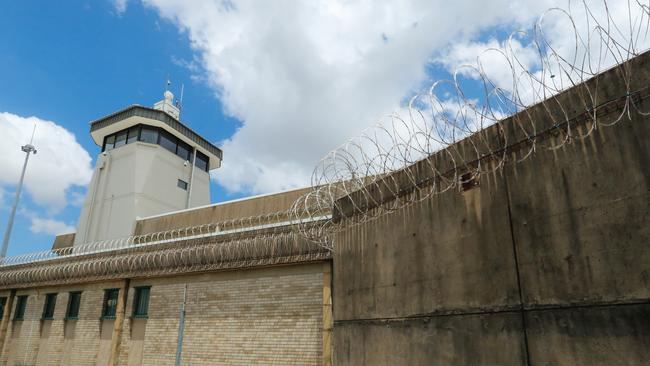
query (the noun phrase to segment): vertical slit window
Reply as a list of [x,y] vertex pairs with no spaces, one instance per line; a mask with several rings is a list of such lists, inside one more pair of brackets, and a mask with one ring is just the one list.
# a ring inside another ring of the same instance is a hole
[[160,136],[160,145],[169,151],[175,154],[176,154],[176,147],[177,143],[176,138],[172,135],[165,131],[161,131]]
[[180,140],[178,143],[177,150],[176,154],[183,159],[187,161],[191,160],[190,159],[190,155],[191,147]]
[[111,135],[107,137],[106,137],[103,151],[108,151],[113,149],[114,148],[115,140],[115,135]]
[[202,153],[197,151],[197,153],[195,165],[200,169],[206,171],[208,171],[209,159],[207,156]]
[[0,297],[0,319],[2,319],[4,315],[6,303],[7,301],[7,297]]
[[43,310],[42,319],[46,320],[50,320],[53,319],[56,302],[57,295],[56,293],[52,293],[50,294],[46,294],[44,306]]
[[78,317],[80,306],[81,292],[70,292],[69,294],[68,305],[66,311],[66,319],[78,319]]
[[18,296],[16,299],[16,303],[14,315],[14,320],[23,320],[26,308],[27,303],[28,295],[21,295],[23,296]]
[[149,298],[150,292],[150,285],[145,287],[135,287],[135,293],[133,307],[133,317],[147,317],[148,315]]
[[128,133],[127,144],[134,143],[132,142],[138,141],[139,138],[140,124],[129,129]]
[[122,146],[126,144],[127,137],[127,133],[128,131],[124,130],[126,131],[122,131],[117,134],[115,139],[115,143],[114,147],[116,148]]
[[106,289],[105,291],[103,304],[102,311],[102,318],[114,318],[116,314],[117,303],[118,299],[119,289]]

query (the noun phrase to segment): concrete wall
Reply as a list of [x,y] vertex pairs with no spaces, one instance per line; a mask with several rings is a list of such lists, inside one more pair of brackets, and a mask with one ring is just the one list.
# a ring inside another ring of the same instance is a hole
[[[522,163],[508,165],[502,170],[481,176],[479,186],[464,192],[452,190],[362,225],[347,229],[338,235],[334,255],[334,344],[337,365],[650,365],[650,143],[650,119],[632,111],[632,120],[625,119],[613,127],[600,127],[589,136],[553,151],[538,146],[536,153]],[[603,101],[625,95],[619,69],[612,70],[588,85]],[[625,66],[625,71],[634,74],[632,90],[644,89],[650,80],[650,55],[646,54]],[[527,111],[540,131],[554,123],[555,116],[538,106]],[[574,89],[558,97],[564,105],[573,105],[572,115],[582,114],[580,104],[571,102],[581,90]],[[511,141],[522,139],[512,119],[505,124],[504,134]],[[558,143],[562,136],[548,136],[546,145]],[[526,151],[513,151],[511,158],[521,158]],[[640,104],[643,110],[650,110],[648,98]],[[485,131],[497,139],[496,128]],[[462,154],[462,142],[453,154]]]
[[[304,188],[284,192],[265,195],[215,204],[204,207],[147,218],[138,221],[135,231],[136,235],[159,232],[176,228],[180,228],[200,225],[241,218],[260,216],[266,215],[288,210],[299,197],[311,190],[311,188]],[[286,220],[289,218],[278,218],[281,220]]]
[[[323,365],[323,297],[324,279],[329,278],[329,263],[319,263],[241,271],[217,272],[187,276],[130,280],[124,319],[122,323],[117,365],[174,365],[180,311],[185,287],[187,283],[186,322],[184,336],[183,365]],[[108,365],[112,347],[116,340],[113,333],[115,320],[100,320],[104,289],[122,287],[125,281],[20,290],[15,295],[29,294],[25,319],[21,321],[10,320],[0,359],[0,365]],[[135,286],[151,286],[149,316],[145,319],[131,318]],[[79,320],[64,320],[69,291],[82,291]],[[45,294],[58,293],[54,320],[41,320]],[[9,311],[12,320],[15,304]],[[0,296],[9,296],[9,292],[4,292]]]
[[[75,244],[85,243],[133,235],[136,219],[162,213],[186,209],[188,191],[182,189],[177,186],[178,179],[190,183],[191,165],[185,166],[182,159],[157,145],[140,142],[134,142],[101,154],[97,157],[97,163],[80,216],[75,239]],[[209,173],[195,168],[191,201],[191,207],[206,205],[210,203]]]

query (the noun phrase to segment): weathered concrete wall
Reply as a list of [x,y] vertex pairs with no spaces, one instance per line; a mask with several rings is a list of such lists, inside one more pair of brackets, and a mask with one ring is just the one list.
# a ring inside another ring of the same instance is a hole
[[[553,151],[541,147],[525,161],[480,177],[479,186],[466,192],[449,191],[338,234],[334,256],[334,343],[337,365],[650,365],[650,194],[650,118],[631,111],[632,120],[626,118],[613,127],[600,127],[589,136]],[[599,100],[603,101],[626,95],[617,68],[587,86],[598,89]],[[634,74],[632,91],[647,87],[650,77],[650,54],[643,55],[622,68]],[[538,121],[538,132],[564,117],[534,106],[527,115]],[[575,94],[584,90],[576,88],[558,97],[563,105],[576,105],[570,116],[583,113]],[[504,135],[510,141],[522,140],[521,131],[513,124],[504,126]],[[562,136],[550,135],[545,144],[560,143]],[[641,103],[644,110],[650,110],[648,98]],[[497,128],[487,130],[497,138]],[[512,155],[520,158],[523,150]],[[453,153],[462,154],[462,147]]]
[[[325,365],[323,318],[327,313],[324,307],[324,279],[329,279],[330,262],[167,277],[130,279],[116,365],[133,366],[146,365],[161,366],[174,365],[180,312],[185,285],[187,284],[186,318],[182,365]],[[116,319],[100,319],[105,288],[121,288],[125,281],[113,281],[74,286],[63,286],[17,290],[16,295],[29,295],[24,320],[13,320],[15,306],[4,310],[10,312],[8,331],[0,357],[0,365],[108,365],[112,347],[115,342],[113,331]],[[148,318],[131,318],[136,286],[151,286]],[[64,320],[69,291],[82,291],[79,320]],[[58,293],[53,320],[41,320],[46,293]],[[0,292],[0,297],[10,297],[10,291]]]
[[199,208],[177,212],[139,220],[136,224],[134,235],[139,235],[192,226],[196,226],[224,221],[256,216],[260,216],[288,210],[299,197],[308,192],[311,188],[303,188],[279,193],[221,203]]

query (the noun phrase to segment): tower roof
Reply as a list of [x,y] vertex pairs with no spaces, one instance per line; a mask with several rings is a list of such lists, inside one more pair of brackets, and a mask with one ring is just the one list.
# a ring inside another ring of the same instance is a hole
[[160,127],[168,131],[192,146],[206,155],[210,158],[210,169],[214,169],[220,166],[223,154],[221,149],[209,142],[177,119],[164,111],[152,108],[141,106],[136,104],[96,120],[90,122],[90,129],[91,135],[95,143],[100,146],[103,144],[104,137],[113,133],[138,124],[145,124]]

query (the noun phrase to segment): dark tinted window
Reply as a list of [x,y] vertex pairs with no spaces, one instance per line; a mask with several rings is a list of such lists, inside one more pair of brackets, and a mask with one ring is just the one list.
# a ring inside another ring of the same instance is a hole
[[54,315],[54,313],[56,302],[57,294],[53,293],[51,294],[46,294],[42,317],[44,319],[52,319]]
[[161,131],[160,140],[160,145],[162,146],[171,152],[175,154],[176,152],[176,138],[172,135],[168,133],[165,131]]
[[185,190],[189,189],[188,188],[188,183],[180,179],[178,179],[177,186],[182,189]]
[[191,151],[191,147],[180,140],[178,143],[177,150],[176,154],[183,159],[187,161],[191,160],[190,159]]
[[143,126],[142,129],[140,139],[141,141],[149,143],[156,144],[158,143],[158,130],[154,128]]
[[114,148],[115,139],[115,135],[111,135],[111,136],[106,137],[104,149],[105,152]]
[[116,311],[119,291],[119,289],[106,289],[104,299],[102,311],[102,317],[112,318],[116,315]]
[[146,317],[148,314],[149,297],[150,291],[150,287],[136,287],[135,292],[133,308],[133,317]]
[[16,305],[14,315],[14,319],[17,320],[22,320],[24,317],[24,315],[27,303],[28,296],[26,295],[21,295],[23,296],[18,296],[16,300]]
[[5,308],[7,300],[7,298],[5,297],[0,297],[0,319],[4,316]]
[[77,319],[78,317],[79,310],[80,306],[81,292],[70,292],[69,295],[68,304],[66,312],[66,319]]
[[197,151],[196,161],[195,165],[200,169],[206,171],[208,171],[209,158],[205,155]]
[[132,143],[138,140],[139,136],[140,125],[136,126],[135,126],[129,129],[128,134],[127,144]]
[[[102,151],[108,151],[113,149],[133,142],[140,141],[148,143],[157,144],[187,161],[192,161],[193,157],[193,148],[188,144],[179,139],[172,134],[160,128],[143,125],[138,125],[125,130],[117,132],[109,136],[105,137],[104,145]],[[200,170],[209,171],[209,158],[204,154],[197,152],[196,165]]]
[[127,135],[127,131],[120,131],[116,136],[115,144],[114,147],[116,148],[122,146],[126,144]]

